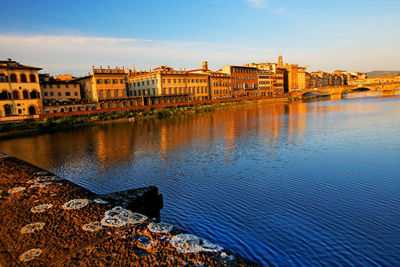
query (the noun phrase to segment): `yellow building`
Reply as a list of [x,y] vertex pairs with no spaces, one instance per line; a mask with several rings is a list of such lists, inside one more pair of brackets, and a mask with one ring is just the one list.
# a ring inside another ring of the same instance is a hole
[[110,100],[126,98],[127,97],[126,90],[126,82],[125,84],[126,71],[117,67],[114,69],[109,69],[111,68],[103,69],[100,65],[100,69],[96,69],[92,65],[92,74],[88,76],[82,77],[77,78],[73,80],[79,83],[81,88],[82,98],[83,99],[95,102],[98,102],[104,100]]
[[140,72],[135,71],[130,74],[127,81],[128,96],[188,96],[190,101],[200,101],[209,99],[209,95],[208,74],[190,72],[183,70],[174,70],[173,68],[166,66],[163,66],[156,68],[152,71],[145,72],[139,71]]
[[42,113],[42,103],[38,76],[38,72],[42,68],[26,66],[10,59],[4,61],[0,61],[0,118],[3,118],[7,116],[30,116]]
[[307,87],[306,71],[306,67],[299,67],[298,70],[298,89],[306,89]]
[[272,75],[270,71],[264,70],[257,70],[258,74],[258,95],[261,96],[274,96],[275,94],[275,92],[272,87]]
[[222,99],[231,98],[232,96],[231,77],[230,75],[225,73],[212,71],[208,69],[208,63],[209,62],[205,61],[202,63],[202,69],[192,70],[188,72],[195,73],[199,73],[206,74],[208,75],[209,83],[209,99],[213,100],[216,99]]
[[81,99],[80,84],[76,81],[61,80],[52,78],[51,77],[48,81],[40,83],[43,95],[43,100],[56,100],[60,101],[79,100]]
[[[267,62],[263,63],[250,63],[243,66],[258,68],[257,69],[257,70],[262,71],[268,71],[271,75],[270,86],[271,84],[271,95],[280,95],[284,93],[285,91],[285,79],[287,82],[287,70],[283,68],[278,67],[283,65],[282,57],[280,55],[279,59],[279,63],[271,63]],[[260,80],[258,83],[260,84]]]

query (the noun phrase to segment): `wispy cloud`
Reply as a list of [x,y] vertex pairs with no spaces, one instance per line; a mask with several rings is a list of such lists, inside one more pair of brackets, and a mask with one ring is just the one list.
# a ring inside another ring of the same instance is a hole
[[49,72],[53,74],[71,73],[77,75],[83,75],[89,72],[92,64],[112,67],[119,66],[131,67],[133,63],[137,69],[148,69],[157,67],[161,65],[168,65],[177,69],[181,68],[192,69],[200,67],[202,61],[207,60],[211,69],[216,70],[225,65],[240,65],[251,62],[277,61],[277,54],[283,53],[285,61],[301,65],[311,65],[311,70],[321,69],[328,71],[336,69],[347,69],[363,71],[378,69],[399,69],[400,55],[398,51],[398,46],[394,45],[371,53],[371,49],[359,47],[358,43],[345,45],[339,49],[325,47],[320,49],[314,47],[293,49],[284,48],[271,44],[264,46],[254,46],[223,43],[191,42],[178,42],[158,40],[148,40],[128,38],[95,37],[87,36],[61,35],[10,35],[0,34],[0,59],[11,58],[25,64],[42,67],[44,72]]
[[267,8],[267,1],[265,0],[244,0],[248,3],[253,7],[258,8]]

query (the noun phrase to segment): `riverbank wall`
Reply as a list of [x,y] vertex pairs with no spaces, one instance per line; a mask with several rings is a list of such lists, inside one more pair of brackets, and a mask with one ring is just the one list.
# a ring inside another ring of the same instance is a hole
[[187,233],[169,224],[163,223],[138,211],[143,211],[149,214],[148,208],[153,212],[162,208],[162,201],[156,187],[149,187],[101,196],[95,194],[78,185],[58,177],[51,173],[14,157],[0,153],[0,266],[76,266],[152,266],[156,265],[177,266],[247,266],[255,264],[199,237]]

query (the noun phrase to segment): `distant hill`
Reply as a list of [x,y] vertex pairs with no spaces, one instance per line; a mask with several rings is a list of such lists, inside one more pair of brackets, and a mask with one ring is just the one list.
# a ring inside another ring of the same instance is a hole
[[384,76],[400,74],[400,71],[388,71],[376,70],[374,71],[368,72],[366,73],[368,78],[380,77]]

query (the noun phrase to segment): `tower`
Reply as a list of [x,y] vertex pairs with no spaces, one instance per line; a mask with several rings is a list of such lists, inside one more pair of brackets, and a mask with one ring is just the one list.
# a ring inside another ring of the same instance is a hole
[[281,67],[283,66],[283,59],[281,55],[278,57],[278,66]]
[[204,70],[208,70],[208,62],[207,61],[203,61],[202,64],[203,71]]

